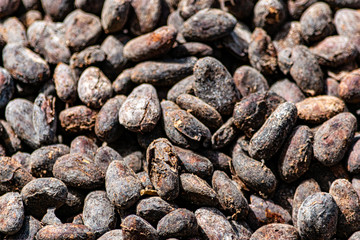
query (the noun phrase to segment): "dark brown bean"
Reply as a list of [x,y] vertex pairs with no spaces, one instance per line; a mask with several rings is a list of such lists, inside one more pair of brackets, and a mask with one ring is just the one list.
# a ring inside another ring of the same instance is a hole
[[168,91],[167,95],[167,99],[171,101],[176,102],[177,97],[181,95],[182,94],[192,94],[193,92],[193,85],[195,81],[195,79],[194,75],[191,75],[187,77],[173,85],[173,87]]
[[88,106],[95,108],[99,108],[104,105],[107,99],[109,99],[112,95],[112,85],[108,78],[107,78],[99,68],[95,67],[88,67],[81,75],[78,84],[78,94],[81,101]]
[[175,47],[174,47],[170,50],[170,54],[176,58],[186,57],[190,56],[194,56],[199,58],[202,57],[209,56],[213,55],[213,48],[203,43],[197,42],[190,42],[186,43],[186,42],[182,44],[179,44]]
[[182,147],[195,149],[199,147],[201,144],[206,147],[210,144],[211,133],[209,129],[193,116],[186,111],[182,110],[174,103],[170,101],[162,101],[161,104],[165,132],[169,139],[178,145]]
[[326,166],[332,166],[340,162],[343,158],[347,150],[350,146],[353,138],[357,124],[356,119],[351,113],[340,113],[322,124],[315,134],[314,141],[314,155],[317,160]]
[[262,28],[266,31],[271,33],[277,30],[278,28],[283,22],[286,18],[286,11],[285,4],[280,0],[260,0],[255,4],[254,11],[254,18],[253,16],[254,26]]
[[134,0],[130,2],[134,10],[134,13],[130,19],[129,18],[131,32],[136,35],[140,35],[152,31],[156,26],[160,18],[161,14],[161,1],[159,0]]
[[237,239],[237,235],[235,231],[230,223],[223,214],[217,208],[211,208],[203,207],[196,210],[195,213],[196,219],[200,228],[201,233],[205,238],[212,239]]
[[71,56],[70,63],[71,68],[75,70],[75,71],[82,72],[82,70],[90,66],[98,66],[105,61],[106,57],[106,56],[105,52],[101,49],[99,45],[95,45],[88,47],[83,50],[80,52],[75,53]]
[[217,112],[215,108],[209,105],[200,99],[196,97],[189,94],[181,94],[176,98],[176,102],[179,106],[180,107],[188,111],[208,127],[210,128],[217,129],[223,124],[221,115]]
[[310,166],[311,161],[313,157],[313,147],[312,149],[313,141],[313,134],[310,129],[310,128],[304,125],[300,125],[294,129],[285,142],[284,146],[282,147],[282,151],[278,163],[278,167],[280,176],[284,181],[288,182],[292,182],[300,178],[304,174],[306,173]]
[[83,11],[92,13],[96,14],[100,14],[105,0],[75,0],[74,3],[75,7],[78,8],[82,9]]
[[348,238],[353,233],[360,230],[360,198],[357,194],[355,190],[349,181],[345,179],[338,179],[333,182],[330,188],[329,193],[331,194],[339,208],[338,224],[337,229],[338,227],[337,236],[344,238]]
[[42,7],[47,15],[48,15],[55,21],[60,21],[64,19],[66,15],[68,15],[73,8],[73,1],[69,0],[58,0],[54,1],[48,0],[41,0],[42,6]]
[[336,35],[334,36],[330,36],[326,38],[311,48],[311,52],[315,55],[318,60],[318,64],[329,67],[337,67],[344,64],[352,62],[357,57],[358,53],[356,47],[351,40],[351,39],[345,36],[340,36]]
[[252,66],[261,73],[265,75],[272,75],[278,72],[277,65],[278,67],[277,58],[277,53],[275,47],[271,41],[271,39],[263,29],[256,27],[251,36],[251,41],[249,45],[249,59]]
[[332,22],[332,12],[329,5],[323,2],[319,2],[311,5],[302,15],[300,19],[302,37],[308,42],[314,42],[319,41],[330,35],[334,32],[335,28]]
[[83,11],[78,9],[68,14],[64,20],[65,28],[65,39],[68,46],[71,50],[75,51],[79,51],[92,44],[96,42],[100,36],[102,29],[100,19],[96,16],[92,14],[83,12]]
[[168,59],[153,61],[148,61],[137,64],[133,69],[131,73],[131,79],[134,83],[138,84],[145,83],[149,83],[156,86],[171,86],[175,83],[184,78],[192,74],[195,63],[197,59],[194,57],[185,57],[187,58],[173,59]]
[[146,156],[147,167],[146,171],[148,172],[150,179],[155,189],[160,197],[166,200],[173,200],[178,196],[179,192],[179,185],[178,162],[179,160],[175,149],[171,143],[167,139],[163,138],[159,138],[151,143],[147,149]]
[[219,203],[216,193],[207,182],[196,175],[188,173],[184,173],[180,175],[181,188],[181,192],[180,197],[188,203],[199,206],[203,206],[216,207]]
[[18,44],[7,44],[3,50],[2,55],[3,59],[4,67],[9,71],[13,78],[26,84],[37,84],[47,80],[50,76],[50,71],[49,66],[46,61],[36,54],[29,49],[25,47]]
[[194,213],[184,208],[180,208],[170,212],[166,215],[159,221],[157,225],[157,229],[159,236],[163,238],[178,237],[189,237],[197,235],[198,229],[198,224]]
[[116,220],[115,209],[106,195],[106,191],[94,191],[89,193],[85,199],[84,203],[83,216],[84,225],[90,227],[97,236],[99,236],[111,229],[115,228]]
[[249,152],[250,156],[256,159],[269,159],[278,151],[285,140],[286,136],[290,133],[296,121],[297,117],[297,113],[296,106],[292,103],[285,102],[279,105],[273,113],[269,117],[258,131],[254,135],[251,139],[249,145]]
[[73,154],[80,154],[92,160],[94,159],[98,147],[95,142],[91,139],[85,136],[78,136],[72,140],[70,147],[70,153]]
[[127,21],[130,8],[130,1],[128,0],[116,1],[118,0],[105,0],[104,3],[101,14],[101,20],[102,26],[106,34],[107,33],[111,33],[119,31],[122,29]]
[[27,100],[18,98],[20,99],[15,99],[9,102],[6,107],[5,111],[5,115],[7,122],[9,122],[14,130],[17,136],[28,145],[34,149],[39,148],[40,144],[38,136],[34,128],[33,121],[33,103]]
[[135,85],[131,80],[131,74],[133,69],[131,68],[127,68],[129,69],[125,69],[122,73],[117,76],[112,85],[114,92],[118,94],[127,94],[133,89]]
[[11,235],[6,237],[7,240],[16,240],[20,239],[25,240],[31,240],[35,239],[35,236],[38,231],[42,228],[42,225],[40,221],[39,221],[35,218],[31,216],[25,216],[22,227],[15,235]]
[[357,174],[360,173],[360,140],[359,142],[360,137],[359,136],[355,136],[353,140],[350,148],[349,148],[347,156],[345,157],[346,161],[346,166],[348,171],[353,174]]
[[319,185],[314,179],[310,178],[301,182],[296,189],[293,200],[292,209],[292,217],[293,225],[297,228],[298,211],[303,201],[309,196],[315,193],[316,192],[321,192],[320,186]]
[[[118,76],[124,67],[127,62],[127,60],[124,55],[123,53],[123,49],[124,45],[116,36],[110,35],[102,42],[101,46],[101,50],[106,54],[106,58],[102,65],[102,69],[107,76],[112,80]],[[113,84],[114,91],[117,92],[115,88]]]
[[113,142],[117,140],[121,136],[123,129],[119,123],[119,111],[126,98],[124,95],[118,95],[108,100],[103,106],[97,115],[95,125],[95,133],[98,138],[103,141],[109,142]]
[[249,206],[247,201],[243,194],[232,181],[225,172],[216,170],[214,173],[212,179],[212,185],[214,189],[217,193],[220,204],[222,208],[232,214],[236,218],[243,218],[247,215]]
[[24,211],[24,205],[20,194],[15,192],[8,192],[0,197],[0,232],[4,234],[9,234],[11,235],[17,233],[21,228],[23,224],[25,212]]
[[260,72],[259,73],[256,69],[249,66],[242,66],[237,69],[236,70],[233,77],[234,77],[234,82],[237,88],[240,92],[243,97],[245,97],[251,94],[252,93],[266,91],[270,88],[269,87],[267,81]]
[[353,9],[349,9],[345,8],[346,9],[340,9],[336,11],[334,18],[334,23],[338,34],[341,35],[351,37],[355,35],[360,33],[360,27],[356,23],[360,21],[360,14],[357,10]]
[[89,240],[94,240],[95,236],[90,228],[86,226],[78,224],[68,223],[64,223],[66,224],[54,225],[49,225],[42,228],[38,231],[34,239],[41,240],[63,239],[68,239]]
[[53,76],[57,95],[63,102],[70,103],[74,102],[76,99],[77,92],[76,91],[77,87],[77,83],[72,71],[70,67],[67,65],[63,63],[59,63],[56,67],[54,71],[54,75]]
[[352,71],[344,76],[341,80],[340,85],[339,83],[338,93],[341,98],[345,101],[351,103],[359,103],[360,101],[360,70],[358,69]]
[[185,19],[187,19],[199,11],[206,8],[210,8],[214,2],[214,0],[205,0],[199,1],[185,0],[181,0],[179,3],[178,7],[180,15]]
[[123,220],[121,225],[123,233],[123,239],[126,240],[140,240],[142,239],[155,240],[159,239],[158,234],[158,233],[154,227],[152,227],[150,223],[138,216],[134,215],[129,215]]
[[69,132],[76,133],[92,130],[95,124],[96,117],[97,113],[93,110],[82,105],[72,107],[64,110],[60,112],[59,117],[59,118],[62,128]]
[[284,79],[276,82],[271,86],[270,91],[274,92],[278,95],[282,97],[287,101],[289,102],[296,103],[301,101],[305,99],[305,95],[301,92],[300,88],[293,82],[291,82],[286,78]]
[[330,96],[319,96],[315,97],[307,98],[302,101],[297,103],[296,105],[298,112],[298,118],[306,123],[315,124],[319,124],[329,119],[345,110],[345,103],[340,99],[336,97]]
[[194,75],[196,79],[193,87],[195,95],[201,99],[205,102],[212,106],[221,114],[225,114],[229,115],[232,111],[234,105],[238,98],[238,94],[233,80],[230,74],[227,69],[223,66],[221,62],[216,59],[212,57],[206,57],[198,60],[194,67]]
[[239,133],[239,130],[234,123],[235,121],[233,117],[231,117],[212,135],[211,140],[213,149],[219,149],[224,147],[228,145],[236,138]]
[[9,157],[0,157],[0,195],[13,191],[18,191],[22,189],[27,183],[34,179],[28,171],[19,163],[14,159]]
[[21,195],[27,212],[35,217],[41,218],[46,213],[48,208],[53,207],[57,208],[63,204],[66,200],[68,190],[66,186],[63,182],[58,179],[54,178],[39,178],[31,181],[25,185],[21,191]]
[[56,145],[45,146],[40,148],[36,150],[31,154],[29,158],[31,173],[36,177],[49,177],[53,176],[52,172],[53,166],[54,165],[56,160],[63,155],[68,154],[70,151],[69,147],[65,145],[61,144],[54,144]]
[[239,177],[244,183],[248,187],[256,191],[266,195],[270,194],[275,191],[276,185],[277,185],[277,181],[275,176],[269,168],[264,165],[264,164],[249,157],[243,153],[241,149],[234,149],[231,164],[233,169],[232,173]]
[[110,200],[117,208],[126,209],[133,205],[139,200],[140,196],[140,191],[142,188],[141,182],[137,177],[133,170],[128,167],[123,161],[116,160],[111,162],[107,170],[105,184],[107,195]]
[[199,176],[201,178],[207,179],[211,177],[213,172],[213,166],[211,162],[206,158],[193,152],[193,151],[185,149],[178,147],[175,146],[175,149],[180,161],[181,161],[181,165],[187,173],[192,173]]
[[138,37],[133,39],[126,43],[124,47],[124,57],[125,57],[133,61],[140,61],[147,60],[152,58],[156,58],[165,54],[168,52],[174,43],[177,34],[177,30],[171,26],[164,26],[159,28],[152,32]]
[[149,132],[153,130],[160,118],[161,114],[161,110],[156,89],[152,85],[148,84],[142,84],[134,89],[128,96],[122,105],[119,111],[119,122],[127,129],[134,132]]
[[256,230],[251,236],[250,240],[274,239],[283,240],[300,240],[300,237],[297,231],[297,229],[290,225],[288,224],[284,224],[274,223],[262,227]]
[[37,21],[30,26],[29,27],[27,33],[29,40],[30,45],[33,47],[34,51],[44,56],[46,61],[51,64],[56,64],[61,62],[68,63],[71,55],[70,51],[67,46],[65,40],[65,32],[64,25],[62,24],[43,21]]
[[67,154],[58,158],[55,163],[53,167],[53,174],[56,178],[60,179],[69,186],[84,189],[93,189],[103,185],[104,181],[104,174],[100,171],[98,169],[97,165],[91,159],[86,156],[82,154]]
[[192,41],[210,41],[218,39],[223,37],[227,35],[232,31],[236,24],[236,19],[230,14],[225,12],[218,9],[203,9],[198,12],[191,17],[183,23],[182,33],[185,38]]
[[55,110],[55,97],[50,95],[46,97],[44,93],[40,93],[34,101],[33,110],[33,123],[34,129],[38,137],[40,144],[50,144],[56,141],[57,119],[57,114]]
[[311,195],[306,198],[301,205],[299,209],[298,216],[297,224],[299,233],[302,238],[315,239],[330,239],[336,232],[336,228],[338,220],[338,208],[335,201],[329,193],[319,192]]
[[112,240],[114,239],[123,240],[123,234],[122,230],[116,229],[118,230],[113,230],[109,231],[103,235],[99,238],[97,239],[100,240]]
[[317,95],[323,92],[323,85],[324,87],[323,78],[323,74],[317,60],[313,54],[312,54],[308,48],[302,45],[298,45],[293,48],[291,56],[292,65],[290,69],[290,74],[297,84],[302,91],[306,94],[312,96]]
[[155,226],[156,226],[159,220],[169,213],[175,210],[176,206],[167,202],[159,197],[152,197],[140,200],[136,208],[136,214]]

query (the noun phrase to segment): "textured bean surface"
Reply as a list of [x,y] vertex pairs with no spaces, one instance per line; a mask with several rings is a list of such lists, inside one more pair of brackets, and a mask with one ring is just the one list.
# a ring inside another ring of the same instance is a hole
[[350,146],[351,142],[353,138],[356,127],[356,120],[351,113],[341,113],[325,122],[324,122],[316,132],[314,138],[314,154],[315,158],[323,164],[327,166],[331,166],[336,164],[340,162],[344,155],[346,151]]
[[360,230],[360,198],[349,181],[345,179],[338,179],[333,182],[330,188],[329,192],[333,197],[336,203],[339,208],[338,227],[338,235],[344,238],[349,237],[353,233]]
[[218,39],[225,36],[229,34],[231,30],[235,27],[236,19],[231,15],[227,13],[217,9],[203,9],[194,15],[184,22],[182,32],[185,38],[195,41],[210,41]]
[[160,118],[161,114],[160,104],[158,98],[156,90],[152,85],[148,84],[142,84],[134,89],[129,95],[121,106],[119,113],[119,122],[127,129],[131,131],[138,132],[148,132],[152,130],[155,126]]
[[206,58],[199,59],[194,67],[194,74],[195,78],[194,87],[194,91],[195,95],[207,103],[215,108],[219,113],[224,114],[229,114],[232,110],[235,103],[237,99],[237,94],[234,82],[231,76],[225,67],[219,61],[214,58],[210,57],[204,57]]
[[23,224],[24,216],[24,205],[20,194],[15,192],[10,192],[5,194],[0,197],[0,232],[6,234],[14,234],[19,231]]
[[25,206],[27,210],[31,214],[36,217],[42,217],[46,212],[47,208],[52,207],[59,207],[65,202],[68,191],[67,187],[63,182],[58,179],[54,178],[38,178],[40,179],[35,179],[31,181],[26,185],[24,187],[21,191],[21,195]]
[[296,105],[298,112],[298,118],[308,123],[318,124],[330,119],[332,117],[345,110],[345,106],[344,102],[340,99],[336,97],[328,96],[317,96],[319,97],[308,98],[302,101],[297,103]]
[[182,208],[180,208],[173,211],[166,215],[159,221],[157,226],[157,230],[160,236],[168,238],[171,237],[188,237],[192,236],[197,235],[198,225],[196,218],[193,212]]
[[336,232],[336,228],[338,220],[338,208],[333,198],[329,193],[319,192],[320,193],[315,193],[309,196],[304,200],[299,209],[297,223],[299,233],[302,238],[319,239],[330,239]]
[[251,139],[249,145],[249,155],[257,159],[268,159],[272,157],[275,152],[279,149],[285,140],[285,137],[289,134],[293,127],[297,118],[297,111],[295,105],[291,103],[283,103],[277,107],[275,111],[271,114],[264,124],[254,135]]
[[87,195],[84,202],[83,217],[84,224],[92,229],[96,235],[101,235],[106,232],[115,227],[116,223],[115,207],[111,203],[107,197],[105,191],[93,191]]
[[111,162],[107,170],[106,175],[105,183],[107,195],[110,200],[116,207],[125,209],[131,207],[140,197],[140,191],[142,187],[141,183],[134,172],[127,166],[126,166],[124,162],[118,160],[114,160],[116,161]]
[[253,159],[249,157],[241,150],[234,150],[231,163],[235,174],[249,187],[257,191],[261,192],[265,194],[269,194],[273,192],[276,188],[277,182],[276,178],[272,171],[262,163]]

